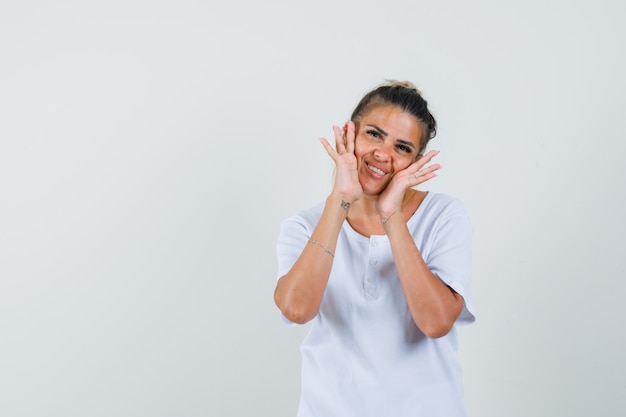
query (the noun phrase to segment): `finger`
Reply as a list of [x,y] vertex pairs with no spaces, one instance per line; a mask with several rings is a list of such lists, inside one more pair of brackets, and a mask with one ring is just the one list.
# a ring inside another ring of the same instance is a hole
[[431,179],[436,177],[437,175],[436,171],[440,169],[442,165],[435,164],[412,174],[410,178],[411,186],[415,186],[425,182]]
[[354,153],[355,145],[355,126],[354,122],[350,121],[349,120],[346,124],[346,151],[350,153]]
[[422,162],[420,163],[425,164],[429,162],[436,156],[440,153],[439,152],[438,150],[430,150],[430,151],[420,157],[419,158],[417,162]]
[[335,150],[325,138],[321,138],[319,139],[322,144],[330,157],[335,161],[338,155],[336,151]]
[[424,160],[425,158],[428,162],[429,161],[434,157],[439,154],[440,151],[436,150],[430,150],[430,151],[426,153],[423,157]]
[[427,164],[436,156],[440,153],[436,150],[432,150],[430,151],[424,155],[419,157],[419,159],[411,165],[411,172],[416,172],[420,170]]
[[341,129],[337,126],[333,126],[334,136],[335,134],[336,149],[339,154],[346,152],[346,148],[344,140],[344,135]]
[[441,169],[442,166],[439,164],[433,164],[423,168],[416,173],[419,174],[425,174],[430,172],[434,172],[440,169]]
[[437,174],[433,172],[431,172],[426,174],[420,175],[416,175],[416,178],[415,183],[413,186],[421,184],[437,176]]

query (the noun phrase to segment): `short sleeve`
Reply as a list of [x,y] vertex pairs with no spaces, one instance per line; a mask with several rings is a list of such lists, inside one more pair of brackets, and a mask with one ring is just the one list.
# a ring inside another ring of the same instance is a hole
[[431,271],[456,292],[464,298],[464,307],[457,321],[458,324],[469,324],[475,321],[470,283],[472,264],[472,241],[473,229],[469,219],[460,202],[451,209],[443,213],[436,226],[432,242],[432,246],[426,261]]
[[295,216],[285,220],[281,223],[277,246],[278,268],[278,279],[288,273],[304,249],[310,234],[305,225]]
[[[301,254],[319,218],[316,212],[320,210],[311,209],[307,212],[303,212],[288,218],[281,223],[279,233],[277,244],[277,249],[278,271],[276,280],[287,274],[293,266]],[[290,321],[281,313],[281,318],[286,324],[294,325],[296,324]]]

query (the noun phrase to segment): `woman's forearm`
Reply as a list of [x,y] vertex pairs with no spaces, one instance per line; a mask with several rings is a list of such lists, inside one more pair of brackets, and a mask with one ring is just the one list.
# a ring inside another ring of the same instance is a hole
[[318,313],[323,295],[330,275],[337,241],[342,225],[345,220],[350,205],[335,193],[328,197],[322,214],[318,223],[298,259],[288,273],[279,279],[274,294],[274,299],[276,304],[287,319],[293,322],[303,324],[314,318]]
[[394,261],[408,306],[415,324],[429,337],[435,338],[443,336],[449,332],[462,310],[464,303],[463,298],[432,273],[426,264],[413,239],[402,216],[394,213],[383,225],[390,241]]

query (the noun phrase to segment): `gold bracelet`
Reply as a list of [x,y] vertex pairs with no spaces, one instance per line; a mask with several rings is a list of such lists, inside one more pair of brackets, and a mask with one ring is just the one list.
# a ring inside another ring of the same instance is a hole
[[307,240],[312,243],[317,245],[322,248],[325,252],[329,254],[334,258],[334,253],[329,250],[329,249],[319,242],[312,239]]

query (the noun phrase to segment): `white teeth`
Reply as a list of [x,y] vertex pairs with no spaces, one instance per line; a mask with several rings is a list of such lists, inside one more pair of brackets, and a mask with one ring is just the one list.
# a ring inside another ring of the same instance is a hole
[[385,172],[376,167],[372,166],[368,164],[367,163],[367,167],[372,171],[378,174],[379,175],[385,175]]

